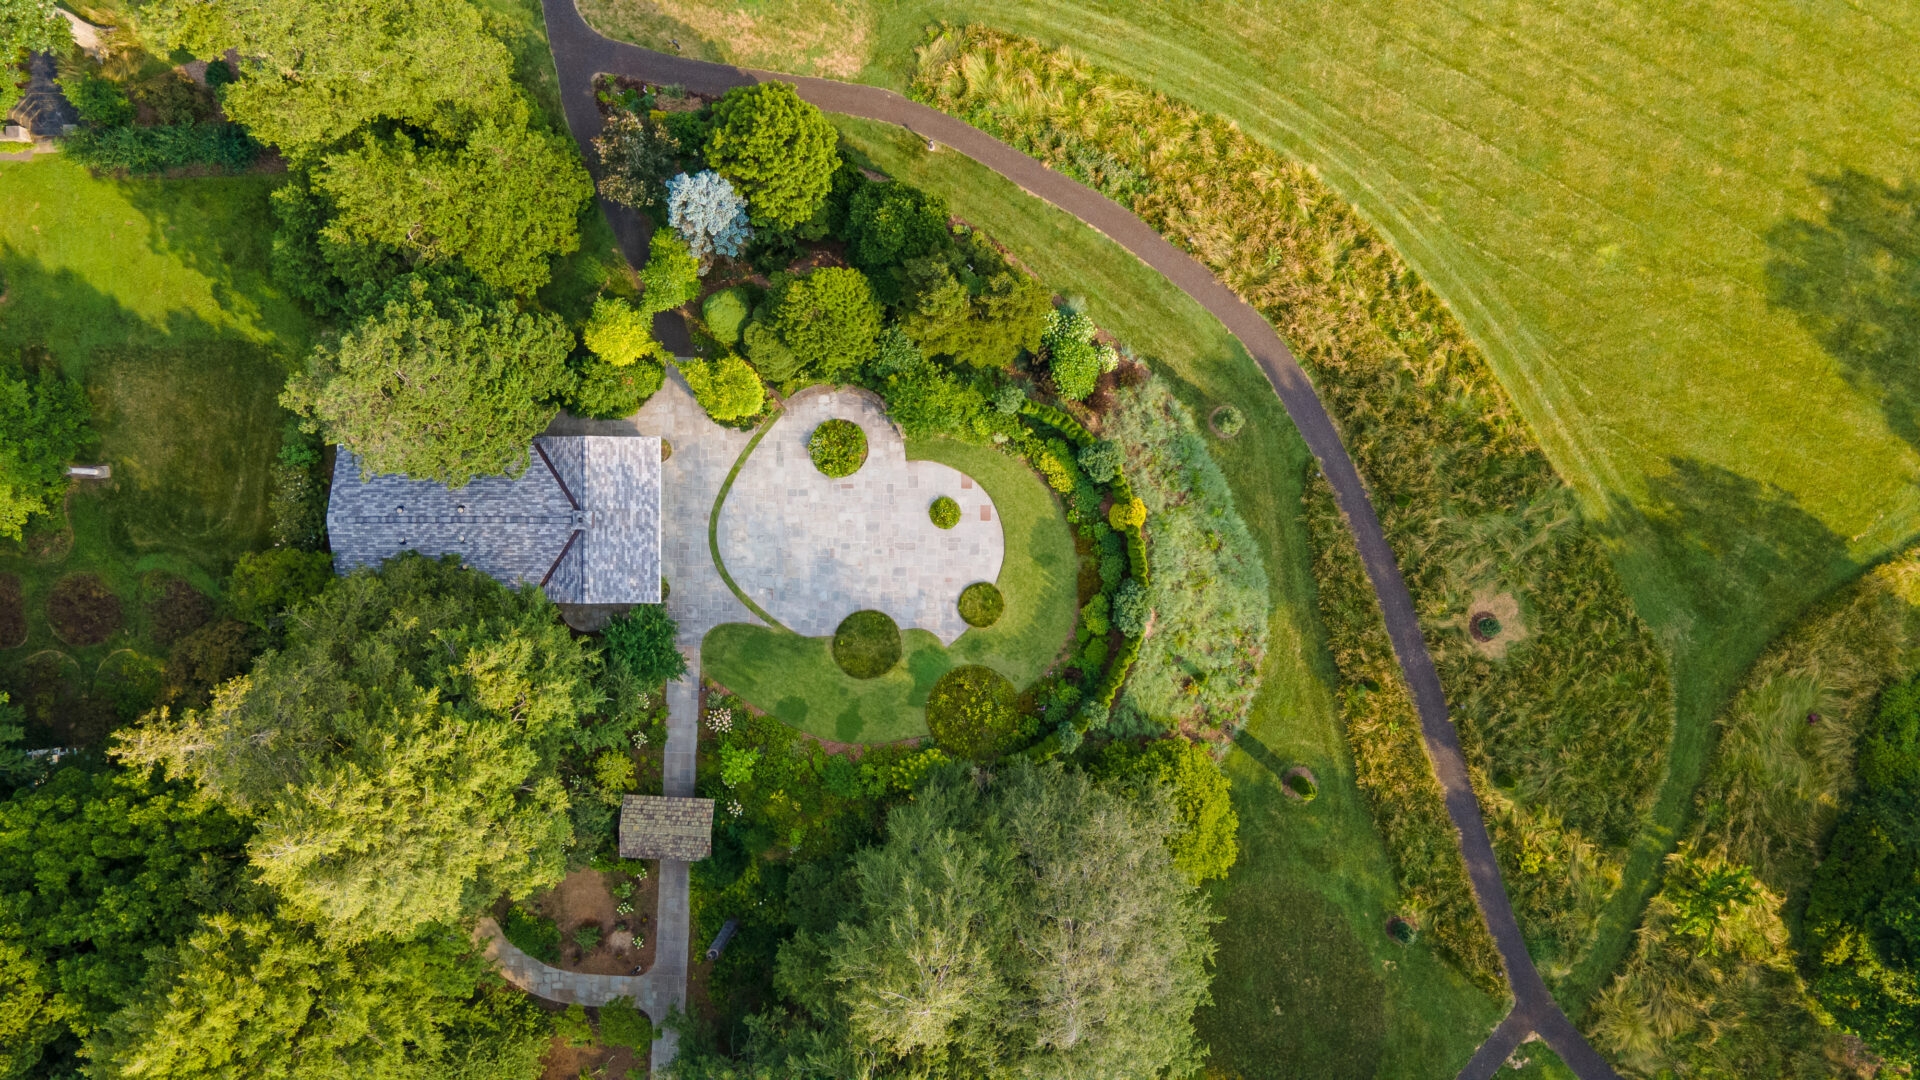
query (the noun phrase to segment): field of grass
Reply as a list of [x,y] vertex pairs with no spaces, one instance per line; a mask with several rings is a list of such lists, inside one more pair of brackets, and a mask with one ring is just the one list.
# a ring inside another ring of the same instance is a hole
[[[266,542],[268,466],[279,449],[284,418],[276,399],[289,364],[309,347],[311,328],[305,315],[271,283],[266,269],[272,224],[265,195],[276,179],[256,176],[176,181],[100,181],[56,156],[0,166],[0,277],[0,346],[40,348],[88,389],[100,442],[93,456],[113,466],[112,481],[77,484],[62,517],[35,519],[24,543],[0,542],[0,571],[21,578],[29,623],[26,644],[0,653],[0,686],[39,702],[36,740],[90,737],[144,704],[137,690],[152,683],[166,652],[155,640],[145,606],[160,575],[176,576],[213,596],[235,557]],[[43,612],[46,594],[63,575],[81,572],[97,574],[121,600],[126,626],[101,644],[72,648],[54,639]]]
[[[985,229],[1024,265],[1064,294],[1085,298],[1095,321],[1135,347],[1197,416],[1230,401],[1247,412],[1247,430],[1233,441],[1210,443],[1266,562],[1275,602],[1262,685],[1242,736],[1226,760],[1242,829],[1240,860],[1227,880],[1211,887],[1221,923],[1212,1006],[1196,1018],[1222,1077],[1277,1078],[1451,1077],[1498,1020],[1504,1007],[1438,958],[1424,942],[1403,950],[1386,937],[1384,923],[1402,904],[1386,852],[1359,790],[1331,691],[1334,678],[1318,614],[1300,500],[1313,463],[1259,370],[1220,323],[1112,242],[957,154],[929,154],[907,131],[835,116],[844,138],[878,170],[946,195],[955,214]],[[1278,776],[1295,763],[1308,765],[1320,781],[1320,797],[1305,806],[1283,797]]]
[[[1249,6],[1214,0],[1168,6],[1132,0],[837,1],[581,0],[602,30],[656,46],[675,36],[686,54],[837,76],[906,90],[928,27],[942,21],[983,24],[1060,45],[1236,123],[1251,136],[1304,162],[1382,232],[1467,327],[1555,466],[1612,531],[1611,551],[1637,609],[1672,653],[1677,720],[1667,780],[1587,957],[1569,974],[1566,998],[1575,1004],[1598,988],[1623,952],[1661,857],[1677,837],[1707,756],[1712,716],[1752,658],[1806,605],[1900,545],[1920,526],[1911,348],[1920,314],[1897,269],[1920,251],[1911,222],[1920,196],[1907,141],[1920,109],[1905,73],[1918,21],[1896,3],[1809,7],[1778,0],[1705,0],[1684,6],[1625,0],[1572,9],[1542,0],[1478,7],[1455,2],[1375,10],[1316,0]],[[823,26],[835,27],[831,51],[817,46]]]
[[996,503],[1006,539],[1006,556],[996,583],[1005,597],[1006,611],[992,627],[967,629],[949,649],[927,630],[904,629],[902,662],[886,675],[864,681],[845,674],[830,656],[830,638],[808,638],[783,630],[727,623],[709,633],[702,646],[702,673],[752,704],[813,735],[840,742],[877,743],[927,734],[924,705],[935,679],[954,667],[969,664],[989,665],[1022,688],[1045,671],[1072,637],[1075,619],[1077,559],[1070,527],[1049,488],[1022,462],[996,450],[945,439],[910,441],[908,458],[940,461],[974,478]]

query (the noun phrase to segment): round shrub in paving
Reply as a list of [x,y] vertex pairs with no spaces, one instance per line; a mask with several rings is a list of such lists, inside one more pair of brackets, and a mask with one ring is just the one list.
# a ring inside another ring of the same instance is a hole
[[832,640],[832,654],[837,665],[850,676],[859,679],[876,678],[891,670],[900,660],[902,653],[901,634],[895,621],[883,612],[875,610],[855,611],[839,624]]
[[817,426],[808,440],[809,457],[821,473],[833,479],[853,475],[865,462],[868,450],[865,432],[855,422],[839,419],[830,419]]
[[68,645],[81,646],[96,644],[104,640],[123,624],[123,611],[120,599],[110,591],[99,577],[91,574],[75,574],[63,578],[55,584],[47,600],[47,615],[55,636]]
[[928,727],[940,747],[953,755],[977,761],[991,760],[1016,747],[1028,733],[1017,708],[1017,691],[1007,679],[992,669],[981,665],[967,665],[948,671],[934,683],[926,707]]
[[960,615],[971,626],[984,628],[993,625],[1004,613],[1004,597],[993,583],[984,581],[971,584],[962,591],[957,604]]
[[943,495],[936,498],[929,507],[929,518],[936,527],[944,530],[954,528],[960,520],[961,513],[957,503],[949,497]]
[[12,574],[0,574],[0,648],[14,648],[24,643],[27,633],[27,623],[21,579]]

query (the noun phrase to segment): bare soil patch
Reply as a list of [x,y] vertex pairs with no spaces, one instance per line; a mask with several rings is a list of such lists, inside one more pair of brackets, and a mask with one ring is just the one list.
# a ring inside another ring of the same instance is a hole
[[[534,902],[540,912],[555,921],[562,933],[561,968],[588,974],[629,975],[652,965],[656,947],[653,931],[657,910],[657,863],[649,862],[646,878],[637,882],[628,874],[581,869],[568,875],[558,886]],[[584,928],[598,931],[598,940],[592,949],[581,950],[576,937]],[[624,882],[634,886],[625,902],[632,910],[623,914],[618,909],[624,902],[614,894]]]
[[1510,592],[1482,592],[1475,595],[1459,622],[1474,650],[1494,659],[1502,659],[1510,647],[1529,636],[1517,598]]
[[96,574],[83,573],[69,575],[57,581],[47,599],[46,612],[54,634],[63,643],[77,647],[99,644],[124,625],[124,613],[121,601]]
[[22,583],[17,575],[6,573],[0,575],[0,648],[14,648],[24,644],[27,634],[27,622]]
[[649,1063],[638,1058],[634,1050],[626,1047],[607,1048],[595,1046],[577,1048],[568,1046],[556,1035],[545,1057],[541,1080],[577,1080],[582,1076],[592,1077],[596,1080],[633,1080],[650,1075]]

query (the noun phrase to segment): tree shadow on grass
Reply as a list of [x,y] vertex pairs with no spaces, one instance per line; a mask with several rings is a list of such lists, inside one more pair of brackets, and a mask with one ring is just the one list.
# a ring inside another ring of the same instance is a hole
[[1767,238],[1771,253],[1766,268],[1771,302],[1790,311],[1837,361],[1844,376],[1858,389],[1877,398],[1890,430],[1910,444],[1920,449],[1920,182],[1909,180],[1895,186],[1861,172],[1851,170],[1813,181],[1823,200],[1820,220],[1788,220],[1772,228]]

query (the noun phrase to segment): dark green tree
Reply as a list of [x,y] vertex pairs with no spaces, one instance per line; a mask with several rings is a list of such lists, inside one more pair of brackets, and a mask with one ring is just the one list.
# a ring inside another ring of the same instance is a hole
[[661,604],[642,604],[615,618],[608,625],[603,634],[607,663],[644,684],[655,685],[683,677],[687,670],[687,662],[677,646],[677,624]]
[[25,522],[33,515],[47,512],[52,501],[62,495],[67,487],[66,468],[73,458],[94,440],[88,425],[91,410],[80,384],[65,377],[54,364],[46,363],[29,375],[10,365],[0,365],[0,537],[20,538]]
[[1805,918],[1807,933],[1803,956],[1816,973],[1810,985],[1814,995],[1844,1029],[1861,1037],[1873,1051],[1895,1064],[1920,1065],[1920,683],[1918,679],[1888,690],[1857,754],[1858,786],[1841,817],[1810,891]]
[[280,894],[283,912],[319,924],[328,936],[345,942],[412,933],[427,922],[458,922],[503,892],[522,895],[560,879],[572,837],[557,761],[599,699],[591,687],[591,661],[538,589],[511,590],[455,562],[407,554],[388,561],[380,572],[357,571],[289,614],[285,648],[261,657],[247,677],[223,686],[208,709],[152,716],[117,736],[114,754],[131,764],[164,766],[257,827],[248,851],[257,878]]
[[306,371],[289,382],[281,400],[290,409],[310,419],[328,438],[360,456],[364,468],[376,473],[392,472],[462,486],[476,476],[505,474],[524,469],[532,438],[549,424],[573,383],[566,364],[575,336],[556,315],[521,313],[511,303],[482,304],[437,290],[417,278],[379,314],[362,319],[334,345],[322,345],[313,352]]
[[845,233],[853,262],[871,275],[907,260],[924,258],[941,252],[953,243],[948,230],[948,209],[943,199],[907,184],[896,182],[863,184],[850,198]]
[[0,805],[0,1037],[0,1077],[28,1076],[44,1056],[71,1053],[78,1040],[133,998],[148,969],[150,952],[186,934],[203,913],[225,907],[244,878],[243,846],[248,831],[238,820],[184,786],[141,773],[70,764],[55,771],[42,785],[19,791]]
[[747,201],[755,224],[789,230],[809,221],[826,201],[839,160],[836,129],[818,108],[801,100],[791,83],[771,82],[732,90],[713,106],[713,125],[704,150],[708,164],[734,184]]

